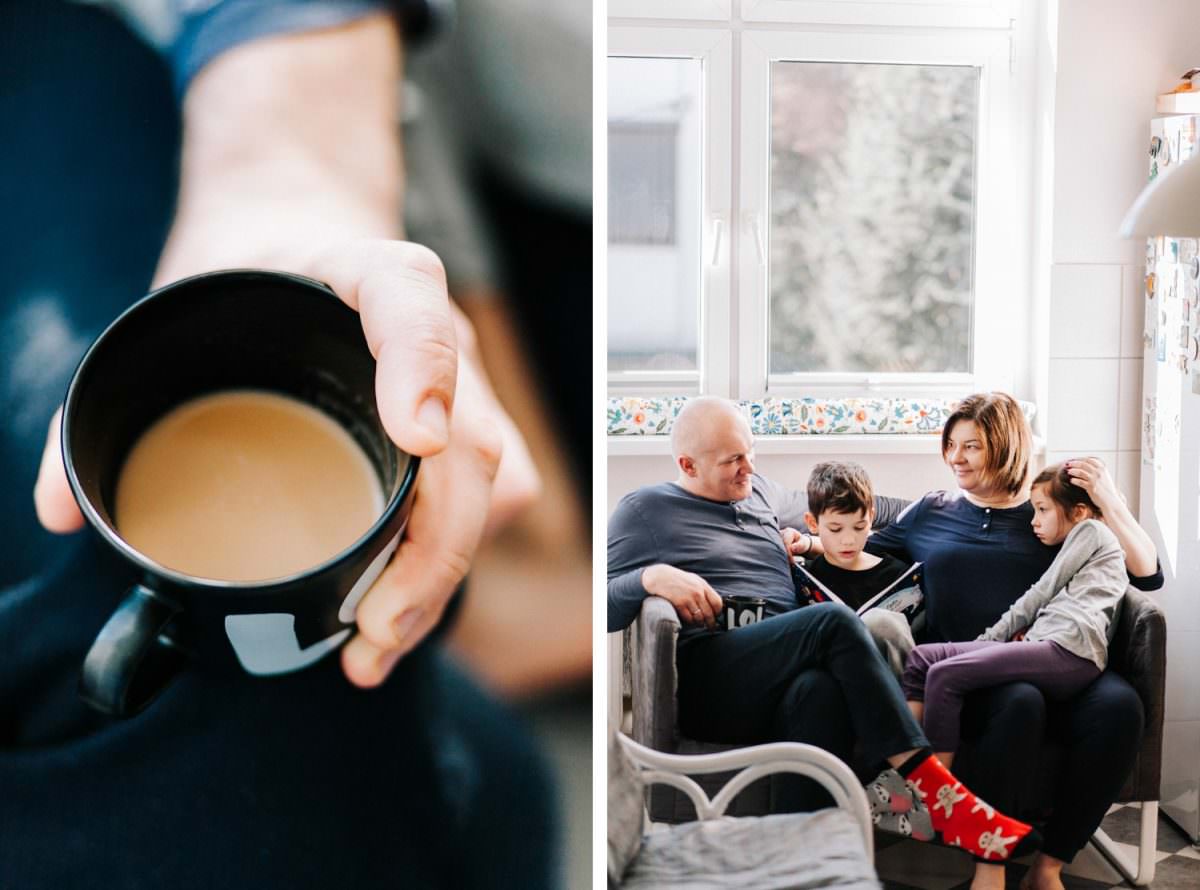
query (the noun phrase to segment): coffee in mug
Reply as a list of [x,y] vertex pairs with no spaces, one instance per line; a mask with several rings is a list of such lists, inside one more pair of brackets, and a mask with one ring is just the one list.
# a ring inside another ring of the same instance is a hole
[[289,575],[315,566],[354,544],[383,512],[384,499],[381,483],[369,458],[341,425],[311,405],[277,393],[248,390],[219,392],[192,399],[159,418],[133,445],[116,482],[114,521],[119,534],[134,548],[162,565],[191,576],[230,581],[260,581]]

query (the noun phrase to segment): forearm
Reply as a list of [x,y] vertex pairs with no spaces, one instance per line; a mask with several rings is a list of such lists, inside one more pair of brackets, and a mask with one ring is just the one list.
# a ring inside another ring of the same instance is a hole
[[1116,537],[1125,555],[1125,564],[1128,571],[1132,576],[1143,577],[1153,575],[1157,569],[1157,553],[1154,543],[1146,531],[1139,524],[1122,501],[1117,504],[1102,506],[1104,522]]
[[644,569],[639,568],[609,578],[607,589],[607,632],[619,631],[630,625],[638,616],[642,602],[647,594],[642,584],[642,576]]
[[401,50],[396,28],[387,16],[374,16],[342,27],[254,40],[222,54],[196,76],[185,97],[180,192],[175,220],[155,278],[160,283],[207,269],[252,264],[287,269],[295,258],[352,238],[396,238],[400,236],[402,181],[397,119]]

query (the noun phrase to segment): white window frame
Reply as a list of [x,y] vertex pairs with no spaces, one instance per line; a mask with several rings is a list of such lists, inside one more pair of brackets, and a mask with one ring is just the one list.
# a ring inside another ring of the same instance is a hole
[[[1013,270],[1016,223],[1012,159],[1017,143],[1010,113],[1015,82],[1011,70],[1011,32],[875,33],[833,31],[745,30],[741,34],[740,206],[738,292],[738,398],[749,399],[776,396],[956,395],[982,389],[1012,389],[1014,374],[1007,345],[1020,335],[1013,325],[1015,313],[1005,312],[1005,299],[1021,292]],[[972,373],[881,374],[827,373],[768,374],[769,348],[768,257],[770,118],[769,72],[772,61],[807,61],[967,65],[981,68],[977,162]]]
[[731,15],[731,0],[608,0],[607,13],[610,20],[615,18],[728,21]]
[[703,106],[702,121],[701,208],[702,240],[697,371],[629,371],[608,373],[608,388],[610,395],[732,394],[730,386],[732,342],[729,331],[730,322],[732,153],[731,110],[732,104],[732,35],[727,29],[609,27],[607,56],[698,59],[701,63]]
[[912,27],[917,26],[976,28],[1009,28],[1013,14],[1013,0],[742,0],[741,17],[748,22],[785,22],[832,25],[860,25]]

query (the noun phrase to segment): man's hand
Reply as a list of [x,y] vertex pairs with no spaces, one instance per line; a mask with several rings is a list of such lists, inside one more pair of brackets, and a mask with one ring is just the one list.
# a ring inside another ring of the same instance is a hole
[[789,555],[793,557],[812,555],[812,548],[817,539],[792,527],[785,527],[781,531],[784,546]]
[[643,569],[642,584],[648,594],[656,595],[668,600],[675,608],[683,624],[705,624],[711,629],[716,629],[717,619],[723,605],[722,599],[701,576],[664,564],[656,564]]

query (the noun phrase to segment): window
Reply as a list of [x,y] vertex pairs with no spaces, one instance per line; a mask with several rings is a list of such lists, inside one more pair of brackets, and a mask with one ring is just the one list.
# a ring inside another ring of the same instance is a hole
[[698,363],[701,213],[701,64],[694,59],[616,57],[608,60],[608,147],[608,319],[609,369],[616,371],[696,371]]
[[733,169],[729,153],[729,113],[732,83],[729,33],[711,30],[612,28],[609,35],[608,82],[608,348],[609,388],[615,392],[657,394],[705,392],[729,393],[729,184]]
[[609,157],[609,225],[608,244],[617,246],[634,245],[675,246],[677,242],[678,211],[676,197],[676,178],[679,166],[679,154],[684,150],[678,123],[633,123],[619,120],[610,123],[608,135]]
[[[768,396],[950,395],[976,388],[1012,388],[1011,348],[1021,316],[1012,303],[1027,250],[1012,236],[1028,205],[1015,178],[1013,157],[1024,135],[1011,112],[1017,90],[1011,60],[1015,30],[993,0],[974,2],[969,25],[957,5],[931,0],[918,4],[926,29],[895,27],[905,4],[882,0],[870,4],[823,0],[763,0],[743,4],[743,20],[716,26],[698,13],[690,28],[662,28],[663,22],[609,28],[609,388],[618,395],[706,392],[751,400]],[[827,28],[841,9],[849,16],[840,28]]]
[[769,373],[788,374],[810,371],[888,373],[971,371],[975,165],[979,99],[978,67],[776,61],[770,63],[769,272]]

